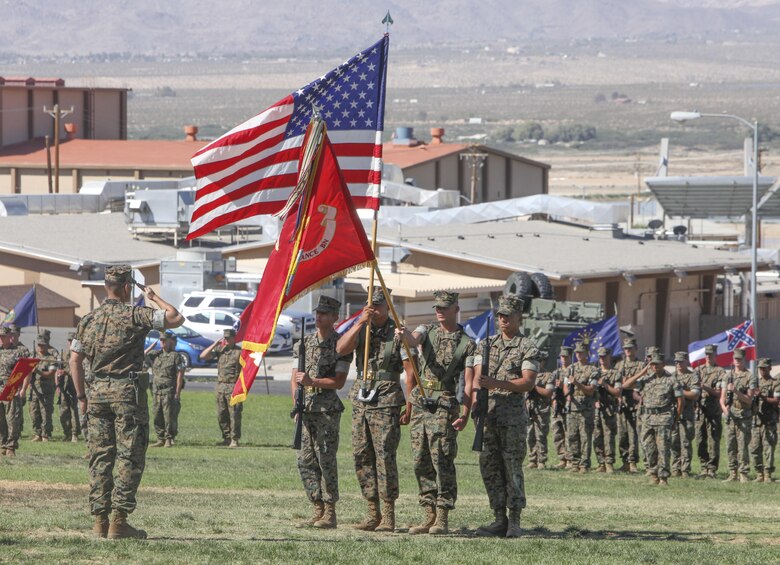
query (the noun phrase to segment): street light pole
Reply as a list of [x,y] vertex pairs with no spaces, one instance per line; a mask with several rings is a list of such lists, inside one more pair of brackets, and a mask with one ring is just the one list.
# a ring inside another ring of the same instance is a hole
[[[704,117],[733,119],[749,127],[753,133],[753,175],[751,220],[752,224],[750,232],[751,257],[750,306],[750,317],[755,345],[756,359],[758,356],[757,296],[757,262],[758,228],[758,217],[757,212],[758,200],[757,196],[759,171],[758,166],[758,123],[756,119],[752,122],[738,116],[727,114],[720,114],[678,111],[671,113],[671,119],[680,122],[697,119]],[[757,364],[755,360],[751,364],[754,379],[757,378]]]

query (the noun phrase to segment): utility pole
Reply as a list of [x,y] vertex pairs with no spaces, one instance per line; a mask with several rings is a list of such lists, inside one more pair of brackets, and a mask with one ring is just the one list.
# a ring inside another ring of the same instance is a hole
[[72,105],[69,110],[61,110],[59,104],[55,104],[53,108],[49,109],[45,106],[43,107],[43,111],[53,117],[55,122],[54,127],[55,164],[54,167],[54,192],[59,194],[59,151],[60,129],[60,120],[66,116],[74,112],[74,108]]
[[470,200],[472,204],[476,204],[476,189],[478,177],[478,169],[484,165],[483,161],[488,157],[488,153],[478,152],[477,150],[477,146],[472,146],[468,152],[459,155],[460,159],[465,159],[470,162],[471,170]]

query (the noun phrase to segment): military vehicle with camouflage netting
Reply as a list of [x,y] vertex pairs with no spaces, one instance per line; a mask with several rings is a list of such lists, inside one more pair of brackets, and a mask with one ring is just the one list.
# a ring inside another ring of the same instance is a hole
[[508,277],[504,292],[505,295],[513,294],[521,296],[525,302],[522,329],[525,336],[533,339],[540,349],[548,353],[545,370],[550,371],[557,367],[557,353],[564,339],[571,333],[589,324],[603,320],[604,316],[603,306],[599,303],[555,300],[553,288],[548,278],[542,273],[515,272]]

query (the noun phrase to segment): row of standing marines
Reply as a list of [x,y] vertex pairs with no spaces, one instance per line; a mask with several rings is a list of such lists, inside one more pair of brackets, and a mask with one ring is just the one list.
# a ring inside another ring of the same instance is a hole
[[[690,474],[691,439],[701,429],[699,449],[705,475],[714,474],[719,456],[720,411],[715,415],[713,401],[728,412],[730,478],[745,477],[749,468],[748,445],[760,444],[762,476],[771,481],[779,390],[770,376],[768,360],[760,360],[761,382],[751,381],[737,351],[734,370],[727,374],[715,365],[711,349],[707,366],[692,373],[678,353],[676,375],[667,374],[657,349],[648,351],[648,364],[635,359],[636,343],[625,341],[626,357],[612,369],[610,351],[600,350],[599,368],[587,364],[587,348],[580,343],[573,364],[571,349],[562,348],[560,368],[552,373],[539,373],[543,355],[520,331],[523,301],[515,296],[501,297],[497,311],[498,335],[489,339],[489,373],[481,374],[482,360],[474,343],[458,323],[458,293],[435,292],[436,323],[409,329],[396,327],[380,286],[358,320],[341,338],[334,329],[341,303],[324,295],[315,309],[317,332],[303,338],[304,371],[292,370],[292,391],[304,386],[303,441],[298,456],[299,472],[313,512],[301,526],[335,528],[339,490],[336,460],[342,404],[335,391],[343,387],[354,355],[359,374],[349,396],[352,401],[352,446],[356,473],[367,508],[366,518],[354,527],[368,531],[394,531],[398,481],[396,457],[402,425],[409,424],[422,521],[408,530],[412,534],[447,534],[450,514],[457,500],[457,433],[465,428],[478,390],[488,390],[480,468],[494,520],[478,529],[477,535],[519,537],[520,515],[526,503],[522,461],[530,444],[530,467],[544,467],[549,423],[562,466],[587,473],[592,442],[602,471],[613,471],[616,437],[626,470],[637,471],[639,437],[643,440],[647,468],[655,483],[664,484],[670,473],[670,450],[679,441],[679,473]],[[135,508],[135,495],[143,470],[149,432],[144,360],[143,339],[150,329],[174,328],[183,321],[178,311],[147,288],[145,297],[161,309],[127,305],[133,282],[127,265],[106,270],[107,301],[82,320],[70,345],[74,395],[83,414],[88,414],[91,512],[95,517],[94,533],[102,538],[146,537],[146,533],[127,524],[127,517]],[[164,337],[162,350],[151,356],[157,446],[172,446],[183,372],[174,350],[175,340]],[[239,446],[241,407],[228,405],[240,369],[239,350],[232,331],[210,347],[201,356],[218,360],[217,411],[224,445]],[[363,376],[366,324],[370,324],[369,371]],[[774,425],[763,424],[765,418],[751,418],[758,399],[758,414],[774,412]],[[412,376],[412,361],[418,365],[423,395]],[[402,340],[419,359],[408,360]],[[13,349],[11,338],[1,337],[4,349]],[[13,403],[2,403],[7,416],[13,411]],[[401,373],[406,373],[406,395],[401,387]],[[86,360],[87,388],[82,366]],[[696,410],[699,393],[705,398]],[[641,391],[641,402],[632,391]]]

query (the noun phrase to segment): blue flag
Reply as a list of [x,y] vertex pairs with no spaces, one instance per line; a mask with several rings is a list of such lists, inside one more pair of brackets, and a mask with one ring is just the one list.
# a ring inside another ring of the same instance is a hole
[[134,305],[137,307],[143,307],[145,304],[145,296],[144,294],[140,294]]
[[569,334],[564,340],[562,345],[572,347],[574,347],[576,342],[585,340],[589,342],[589,351],[590,349],[589,361],[594,363],[598,361],[598,354],[597,352],[600,347],[606,347],[612,349],[612,357],[622,356],[623,352],[616,315],[604,320],[590,324]]
[[2,324],[5,325],[15,324],[21,327],[37,326],[38,321],[35,291],[34,285],[7,314],[3,320]]
[[[479,342],[487,337],[496,335],[494,312],[491,309],[485,312],[466,321],[463,325],[466,334],[477,342]],[[487,323],[487,333],[486,330],[486,321]]]

